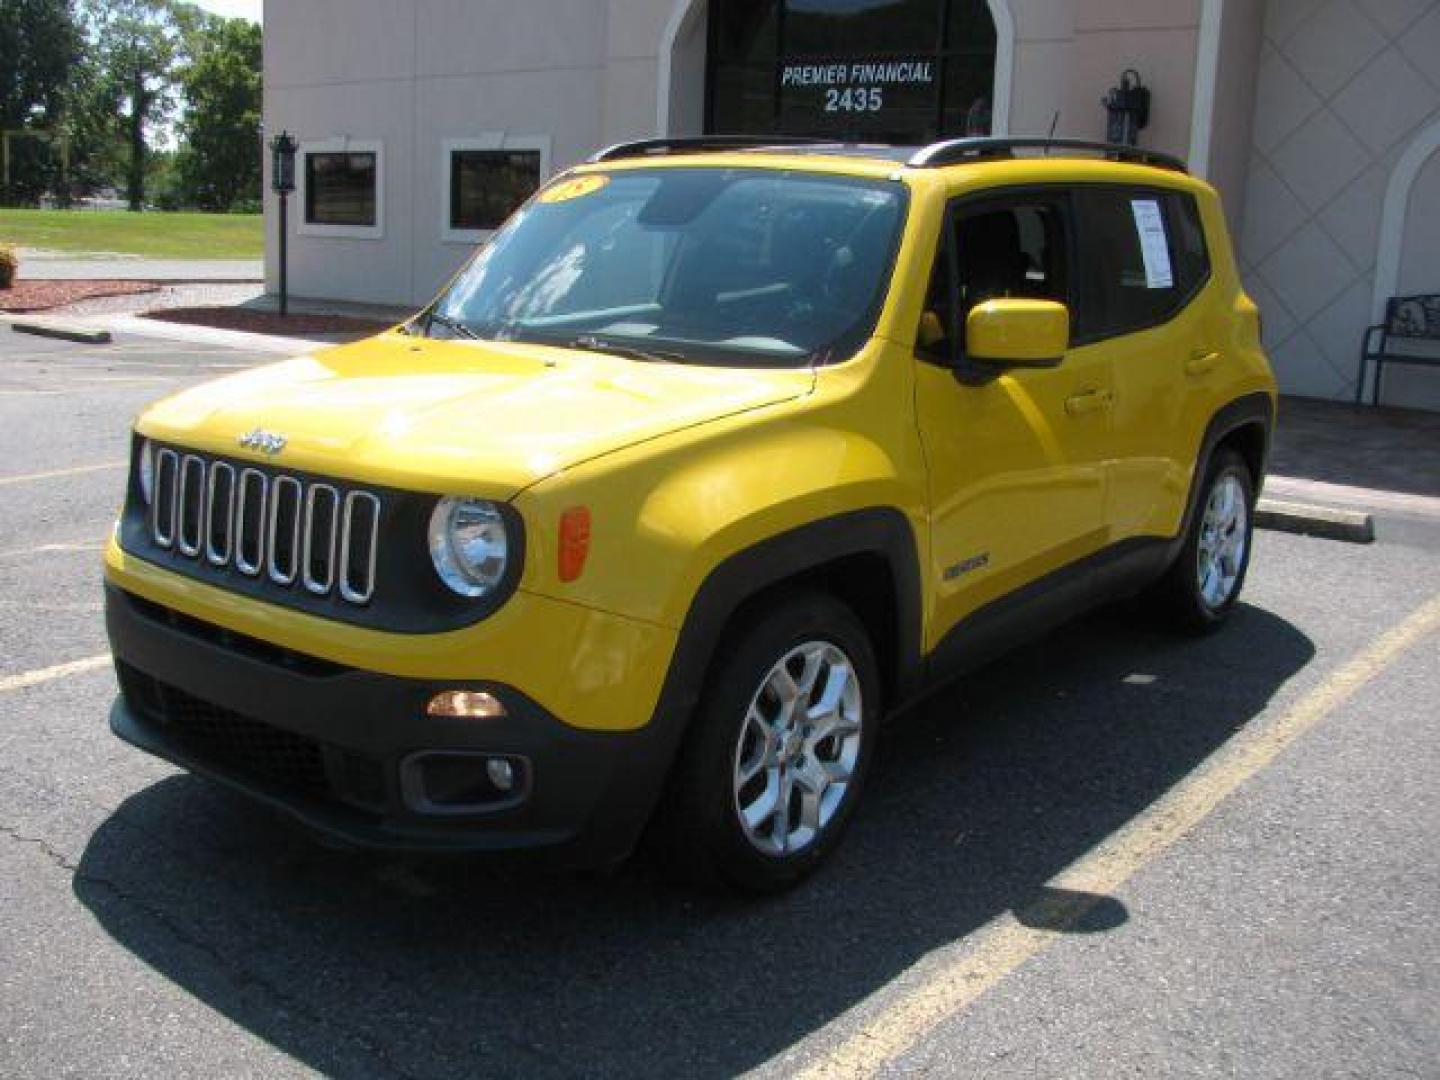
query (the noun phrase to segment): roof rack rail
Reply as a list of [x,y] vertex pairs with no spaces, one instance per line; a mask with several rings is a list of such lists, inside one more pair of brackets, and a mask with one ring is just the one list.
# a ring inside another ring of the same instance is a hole
[[1180,158],[1167,154],[1126,145],[1066,138],[961,138],[933,143],[925,147],[908,159],[907,166],[915,168],[939,167],[976,159],[1013,157],[1016,149],[1084,151],[1103,155],[1118,161],[1146,165],[1187,173],[1187,166]]
[[589,163],[612,161],[623,158],[680,153],[750,149],[768,147],[834,145],[834,140],[829,139],[779,136],[766,137],[738,135],[708,135],[695,137],[653,138],[616,144],[597,152],[588,159]]

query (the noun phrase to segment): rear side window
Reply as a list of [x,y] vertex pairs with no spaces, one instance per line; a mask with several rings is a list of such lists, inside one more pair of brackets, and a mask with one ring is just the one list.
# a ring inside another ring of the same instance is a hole
[[1089,341],[1145,329],[1167,321],[1180,311],[1209,276],[1209,263],[1197,208],[1192,197],[1178,193],[1153,190],[1093,188],[1077,192],[1081,227],[1081,261],[1089,287],[1078,334]]

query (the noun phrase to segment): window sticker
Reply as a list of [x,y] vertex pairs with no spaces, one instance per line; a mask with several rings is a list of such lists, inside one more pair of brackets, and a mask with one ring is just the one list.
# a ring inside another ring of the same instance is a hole
[[575,177],[557,182],[543,191],[537,199],[542,203],[557,203],[583,197],[599,190],[609,184],[609,176],[596,174]]
[[1158,201],[1150,199],[1132,199],[1131,207],[1140,243],[1147,289],[1168,289],[1174,286],[1170,255],[1161,211]]

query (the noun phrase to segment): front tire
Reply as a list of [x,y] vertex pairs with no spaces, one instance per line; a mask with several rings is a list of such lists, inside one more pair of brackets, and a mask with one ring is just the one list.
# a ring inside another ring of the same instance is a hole
[[676,765],[656,822],[667,862],[701,884],[720,882],[748,891],[766,893],[789,888],[814,870],[837,845],[861,795],[880,715],[880,684],[873,650],[864,629],[850,609],[822,593],[788,597],[732,636],[722,649]]
[[1190,529],[1178,557],[1158,584],[1154,593],[1164,614],[1181,630],[1199,633],[1208,632],[1223,624],[1238,600],[1249,566],[1253,540],[1254,480],[1242,456],[1227,448],[1220,450],[1210,459]]

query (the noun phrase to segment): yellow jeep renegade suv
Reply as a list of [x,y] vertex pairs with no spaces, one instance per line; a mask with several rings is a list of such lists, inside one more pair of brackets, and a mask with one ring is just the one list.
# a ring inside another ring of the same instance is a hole
[[334,836],[371,847],[440,850],[547,849],[571,862],[614,863],[647,832],[691,869],[751,889],[779,889],[807,873],[835,846],[860,797],[880,718],[923,689],[1099,602],[1143,590],[1186,628],[1223,621],[1242,587],[1276,395],[1215,192],[1160,154],[1065,141],[959,140],[919,149],[707,139],[637,143],[604,152],[539,191],[414,320],[374,339],[228,377],[158,402],[137,421],[127,501],[106,556],[107,623],[123,691],[110,722],[128,742],[240,789]]

